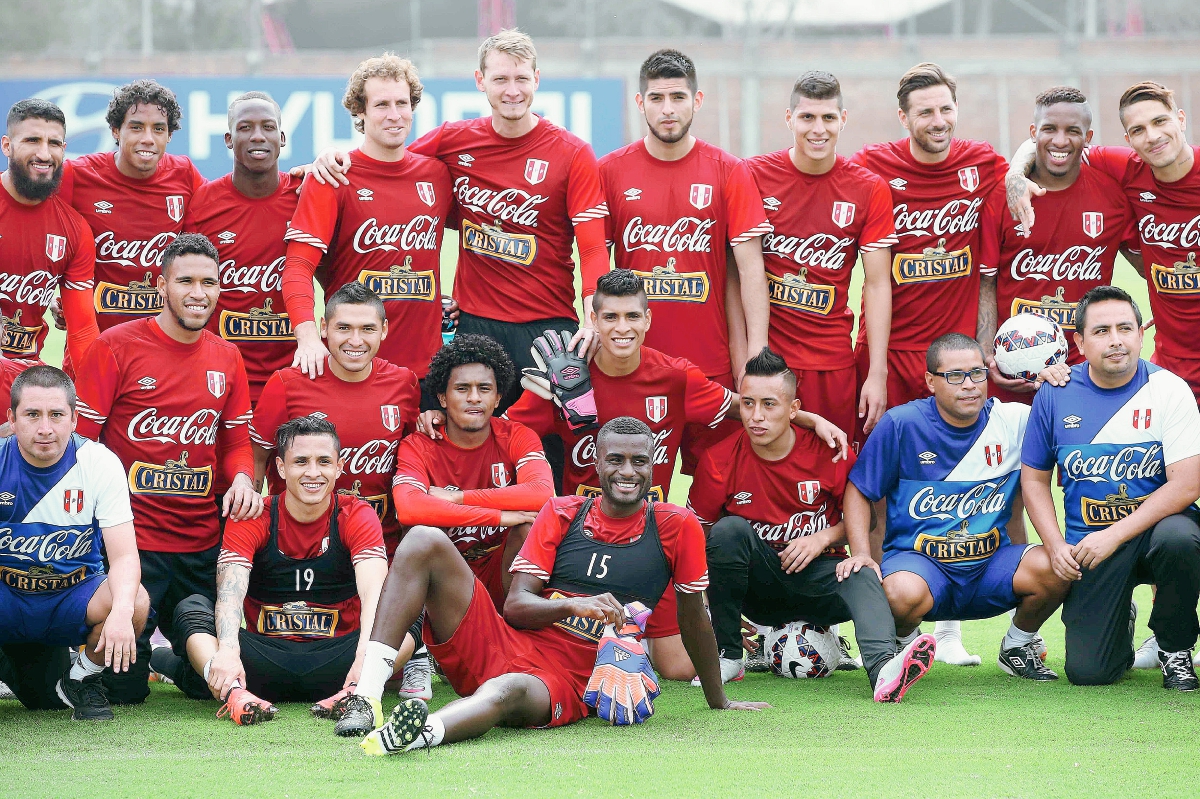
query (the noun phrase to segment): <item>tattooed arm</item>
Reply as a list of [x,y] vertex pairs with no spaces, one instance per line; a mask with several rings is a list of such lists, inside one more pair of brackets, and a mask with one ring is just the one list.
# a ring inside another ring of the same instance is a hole
[[217,567],[217,597],[215,605],[215,626],[218,642],[218,649],[210,662],[208,682],[210,688],[218,698],[224,698],[235,684],[245,688],[246,676],[240,656],[239,635],[242,623],[242,609],[248,588],[250,569],[243,565],[232,563],[219,563]]
[[1032,140],[1026,140],[1014,152],[1005,181],[1006,201],[1012,217],[1021,223],[1025,236],[1028,236],[1035,222],[1035,217],[1031,202],[1032,196],[1042,196],[1046,191],[1027,177],[1030,173],[1036,156],[1036,146]]

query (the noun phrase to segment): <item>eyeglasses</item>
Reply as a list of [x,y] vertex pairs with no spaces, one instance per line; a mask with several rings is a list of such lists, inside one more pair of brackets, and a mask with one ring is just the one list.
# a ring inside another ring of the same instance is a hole
[[973,384],[979,384],[986,381],[988,376],[988,369],[984,367],[979,367],[968,371],[956,370],[941,372],[932,372],[932,374],[942,377],[951,385],[962,385],[968,376]]

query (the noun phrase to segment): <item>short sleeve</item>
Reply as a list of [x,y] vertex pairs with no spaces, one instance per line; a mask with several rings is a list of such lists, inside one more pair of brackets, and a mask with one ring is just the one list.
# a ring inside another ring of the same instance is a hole
[[1167,466],[1200,454],[1200,416],[1194,396],[1187,384],[1182,378],[1165,381],[1166,413],[1162,425],[1162,437],[1164,462]]
[[[1042,471],[1051,471],[1056,461],[1053,425],[1055,415],[1053,397],[1054,387],[1044,386],[1035,395],[1022,439],[1021,464]],[[1194,400],[1191,407],[1195,411]]]
[[443,133],[445,129],[445,123],[431,130],[406,147],[408,151],[429,157],[438,158]]
[[751,172],[745,161],[739,161],[731,170],[724,188],[726,204],[727,232],[731,246],[736,246],[749,240],[770,233],[773,229],[766,217],[762,197]]
[[889,411],[883,416],[862,447],[856,463],[850,471],[848,478],[868,500],[875,502],[887,496],[899,484],[899,464],[900,442],[899,430],[893,412]]
[[841,509],[843,504],[845,489],[851,470],[859,458],[852,449],[848,451],[847,456],[842,458],[834,464],[833,481],[830,491]]
[[711,428],[715,428],[726,418],[733,401],[733,394],[728,389],[708,379],[698,367],[687,361],[685,395],[685,418],[688,423],[706,425]]
[[240,521],[231,521],[226,524],[221,544],[221,548],[218,558],[218,564],[234,564],[252,568],[255,554],[266,545],[269,538],[269,513],[264,512],[258,518]]
[[873,178],[866,211],[866,218],[860,238],[859,247],[861,252],[866,253],[898,244],[894,221],[891,194],[885,182],[876,176],[872,176]]
[[549,581],[558,549],[565,534],[567,526],[566,521],[559,513],[555,501],[550,501],[540,510],[520,551],[511,564],[510,572],[529,574],[545,582]]
[[371,558],[387,559],[381,523],[377,514],[369,504],[359,501],[349,504],[344,526],[340,524],[338,531],[343,543],[350,552],[353,565]]
[[671,549],[670,558],[672,569],[672,577],[677,592],[690,594],[699,593],[707,589],[709,585],[709,578],[706,557],[706,541],[703,530],[694,514],[685,510],[676,516],[681,526],[678,534]]
[[253,411],[252,421],[250,427],[250,437],[253,443],[268,450],[274,449],[274,441],[276,432],[281,425],[287,421],[287,405],[286,390],[280,374],[276,372],[268,380]]
[[90,479],[95,481],[97,493],[95,516],[101,529],[107,529],[133,520],[128,486],[126,482],[124,467],[115,453],[99,444],[89,443],[83,446],[91,451],[92,459]]
[[[726,488],[727,476],[710,449],[705,451],[699,461],[688,497],[687,506],[697,517],[702,524],[713,524],[722,517],[724,505],[728,498]],[[724,452],[725,448],[721,446],[720,450]]]
[[1128,166],[1134,155],[1134,151],[1129,147],[1106,146],[1093,146],[1084,150],[1084,158],[1087,163],[1108,175],[1123,185]]

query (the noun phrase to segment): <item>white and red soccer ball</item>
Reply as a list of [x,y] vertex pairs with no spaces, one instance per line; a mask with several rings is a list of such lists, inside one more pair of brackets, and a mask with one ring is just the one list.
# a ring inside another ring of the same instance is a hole
[[781,627],[773,628],[765,639],[766,653],[772,672],[779,676],[798,679],[827,677],[836,669],[841,657],[841,651],[837,635],[828,628],[818,626],[805,621],[796,621]]
[[1001,325],[995,337],[994,345],[996,365],[1001,373],[1008,377],[1034,381],[1039,373],[1049,366],[1064,363],[1068,352],[1068,346],[1064,333],[1058,324],[1047,317],[1027,312],[1015,315]]

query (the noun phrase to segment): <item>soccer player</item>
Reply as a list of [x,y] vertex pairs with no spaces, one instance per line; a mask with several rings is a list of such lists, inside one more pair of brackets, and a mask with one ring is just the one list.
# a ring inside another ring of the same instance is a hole
[[268,94],[250,91],[235,98],[229,105],[226,144],[234,156],[233,172],[198,189],[190,206],[182,229],[204,235],[217,247],[221,261],[221,295],[208,329],[238,346],[245,363],[252,405],[256,404],[267,379],[276,371],[290,365],[297,346],[284,305],[281,281],[286,251],[284,237],[297,206],[299,179],[277,170],[280,151],[286,140],[280,125],[280,108]]
[[[879,570],[903,645],[919,633],[921,620],[990,618],[1016,607],[1016,615],[1003,639],[998,660],[1000,668],[1010,675],[1038,681],[1058,679],[1042,662],[1038,629],[1062,602],[1069,584],[1052,566],[1048,547],[1026,544],[1021,517],[1021,447],[1030,408],[1020,403],[1002,403],[987,397],[987,367],[975,338],[954,332],[935,339],[927,354],[926,382],[932,396],[889,410],[865,443],[850,475],[844,501],[849,540],[861,540],[870,521],[870,503],[886,500],[887,519],[878,566],[873,552],[857,551],[838,569],[844,573],[867,567]],[[1038,381],[1061,378],[1062,366],[1043,372]]]
[[[887,357],[887,407],[930,396],[925,379],[925,353],[936,338],[950,331],[974,337],[977,332],[980,267],[995,264],[995,238],[981,233],[994,227],[986,201],[995,185],[1003,180],[1007,162],[985,142],[953,138],[957,120],[956,81],[936,64],[926,62],[914,66],[901,78],[898,93],[900,123],[910,134],[902,140],[866,146],[851,159],[883,178],[890,185],[898,243],[893,258],[892,318]],[[977,665],[981,659],[964,651],[958,623],[947,622],[937,625],[938,660],[958,665]],[[871,370],[867,325],[860,325],[856,350],[857,373],[860,393]],[[868,319],[875,311],[864,304],[861,315]]]
[[[842,499],[854,455],[835,459],[817,435],[792,424],[801,406],[796,397],[796,376],[781,357],[767,348],[747,362],[740,394],[743,430],[704,453],[687,502],[706,530],[710,583],[707,591],[724,682],[743,678],[741,614],[757,623],[778,626],[801,618],[825,626],[853,619],[858,643],[876,701],[899,701],[910,686],[929,670],[935,651],[933,635],[918,636],[897,655],[895,624],[877,574],[871,568],[839,575],[837,567],[846,557],[847,526],[842,517]],[[863,553],[870,550],[866,526],[856,525],[852,548]]]
[[[1035,398],[1022,451],[1022,485],[1030,518],[1046,549],[1055,574],[1071,587],[1061,613],[1066,632],[1066,673],[1072,684],[1111,684],[1133,665],[1132,622],[1128,615],[1134,586],[1148,582],[1158,585],[1149,625],[1157,640],[1164,688],[1190,692],[1200,688],[1190,655],[1199,629],[1196,608],[1200,590],[1200,514],[1194,503],[1200,495],[1200,413],[1186,382],[1166,369],[1139,359],[1143,340],[1141,311],[1123,289],[1104,285],[1088,291],[1077,304],[1074,340],[1087,362],[1074,366],[1067,386],[1042,390]],[[1060,531],[1051,491],[1051,470],[1057,465],[1064,492],[1065,535]]]
[[[220,293],[218,253],[206,237],[183,233],[166,246],[157,285],[164,307],[157,316],[138,319],[103,331],[78,367],[80,433],[105,444],[117,454],[126,469],[137,530],[142,577],[163,634],[172,639],[171,621],[177,602],[195,593],[213,597],[222,516],[237,521],[259,516],[263,502],[253,483],[254,468],[247,428],[251,417],[246,376],[238,347],[205,330]],[[151,628],[138,637],[138,661],[129,673],[106,678],[110,699],[119,704],[138,703],[147,698]],[[218,479],[231,486],[220,499],[213,490]]]
[[[455,547],[440,530],[417,526],[407,533],[385,585],[354,702],[346,706],[371,727],[383,723],[361,743],[369,754],[383,755],[478,737],[494,726],[553,727],[574,723],[588,714],[581,698],[593,668],[604,624],[621,624],[626,602],[636,599],[662,613],[658,598],[672,580],[678,593],[677,616],[689,652],[697,663],[708,704],[712,709],[765,709],[764,703],[730,702],[723,690],[714,639],[701,595],[708,582],[702,531],[691,512],[648,499],[653,484],[654,434],[641,420],[621,416],[606,424],[597,434],[596,467],[600,473],[601,497],[572,496],[553,499],[542,510],[512,567],[514,575],[503,619]],[[423,702],[407,699],[384,722],[380,702],[386,671],[403,634],[425,607],[425,638],[455,691],[463,697],[430,716]]]
[[[795,139],[792,148],[751,158],[745,161],[760,190],[772,231],[762,237],[770,294],[770,344],[796,374],[801,407],[825,417],[849,434],[858,426],[868,435],[886,408],[891,305],[891,246],[897,244],[888,187],[881,177],[836,154],[836,145],[847,119],[839,81],[828,72],[808,71],[795,81],[785,120]],[[871,312],[861,315],[860,324],[867,331],[868,369],[857,397],[855,356],[852,347],[853,311],[847,306],[853,267],[861,254],[863,273],[863,302]]]
[[[458,261],[453,294],[460,307],[458,334],[485,334],[500,342],[519,369],[535,366],[529,350],[533,340],[548,329],[577,331],[572,243],[578,243],[583,299],[593,293],[596,279],[610,268],[604,240],[604,218],[607,214],[594,152],[585,141],[531,112],[540,77],[536,51],[529,36],[513,28],[487,38],[479,47],[479,68],[474,73],[477,89],[486,95],[492,114],[443,124],[416,141],[408,151],[439,158],[451,171],[457,219],[461,220]],[[323,152],[314,166],[316,176],[331,181],[350,166],[344,153]],[[516,382],[499,404],[502,412],[522,394]],[[592,334],[587,330],[573,339],[573,345],[591,346]]]
[[[27,709],[73,708],[72,720],[113,719],[101,677],[102,671],[123,672],[138,660],[135,641],[146,625],[150,603],[146,590],[142,588],[132,512],[120,462],[106,447],[73,434],[78,420],[75,387],[62,370],[41,364],[22,373],[13,383],[8,419],[15,435],[0,441],[0,482],[13,490],[0,505],[0,617],[0,676]],[[72,666],[67,648],[87,643]]]
[[[1018,313],[1031,312],[1054,319],[1069,337],[1072,331],[1075,302],[1093,287],[1110,283],[1118,250],[1136,235],[1131,208],[1115,180],[1083,160],[1085,150],[1092,137],[1092,111],[1086,97],[1077,89],[1060,85],[1038,94],[1029,136],[1036,153],[1031,176],[1046,192],[1032,200],[1040,221],[1029,233],[1005,211],[1005,188],[997,184],[990,199],[999,239],[999,263],[981,270],[978,340],[988,359],[992,396],[1003,401],[1033,402],[1033,383],[1003,376],[995,366],[992,352],[997,326]],[[1069,340],[1068,364],[1079,364],[1084,358]]]
[[372,508],[355,497],[335,494],[334,487],[343,466],[336,427],[327,420],[302,415],[277,429],[274,467],[286,485],[284,494],[269,497],[269,511],[256,519],[230,523],[225,527],[217,569],[217,600],[202,594],[190,595],[175,607],[173,625],[179,640],[176,648],[188,658],[172,674],[178,687],[194,699],[219,699],[234,722],[240,725],[270,720],[275,714],[274,701],[317,702],[357,683],[368,638],[359,631],[371,629],[387,566],[380,523]]
[[312,179],[306,182],[285,240],[289,243],[282,281],[284,298],[298,344],[293,365],[313,379],[322,374],[328,353],[314,320],[314,275],[321,266],[321,284],[327,296],[349,282],[362,282],[383,300],[387,320],[397,334],[381,345],[380,357],[423,377],[433,354],[441,344],[440,247],[451,200],[449,171],[442,163],[405,147],[416,106],[421,101],[422,85],[413,64],[390,53],[361,62],[351,77],[342,103],[354,119],[355,129],[366,135],[360,148],[352,153],[357,166],[343,183],[331,186]]
[[441,439],[420,435],[408,436],[400,445],[392,491],[400,524],[409,527],[420,525],[444,529],[487,591],[497,610],[502,612],[511,579],[508,567],[524,542],[536,513],[554,494],[553,479],[538,437],[526,426],[494,415],[501,396],[514,378],[515,368],[501,346],[488,336],[458,335],[434,356],[427,379],[428,390],[436,396],[446,415]]
[[44,100],[32,99],[16,102],[8,112],[5,133],[0,139],[0,146],[10,165],[0,178],[4,191],[0,193],[0,312],[4,318],[0,352],[11,358],[37,358],[49,331],[43,317],[60,287],[67,324],[67,349],[79,360],[98,335],[91,294],[95,253],[87,225],[77,212],[59,196],[65,153],[65,114],[55,105]]
[[[666,354],[691,361],[711,380],[733,390],[747,358],[766,345],[769,308],[760,237],[769,230],[757,186],[741,160],[690,134],[691,125],[703,102],[693,61],[678,50],[664,49],[651,54],[641,65],[635,103],[645,119],[648,133],[641,139],[607,155],[599,162],[607,209],[606,236],[618,268],[631,269],[644,278],[650,307],[659,322],[647,335],[648,345]],[[732,420],[709,433],[707,427],[687,430],[683,445],[685,474],[692,474],[701,450],[738,429]],[[726,248],[732,248],[736,269],[727,270]]]
[[[402,438],[413,430],[420,403],[420,388],[416,377],[410,370],[377,356],[390,332],[384,301],[361,282],[349,282],[327,297],[320,335],[328,342],[329,355],[320,375],[312,381],[297,367],[288,367],[271,376],[255,408],[250,430],[257,484],[267,475],[271,493],[283,492],[282,474],[267,468],[274,449],[277,432],[288,420],[310,415],[329,420],[339,431],[344,466],[337,482],[338,493],[351,494],[371,504],[380,519],[389,557],[398,543],[401,529],[389,500],[396,468],[396,454]],[[403,340],[403,327],[395,337]]]

